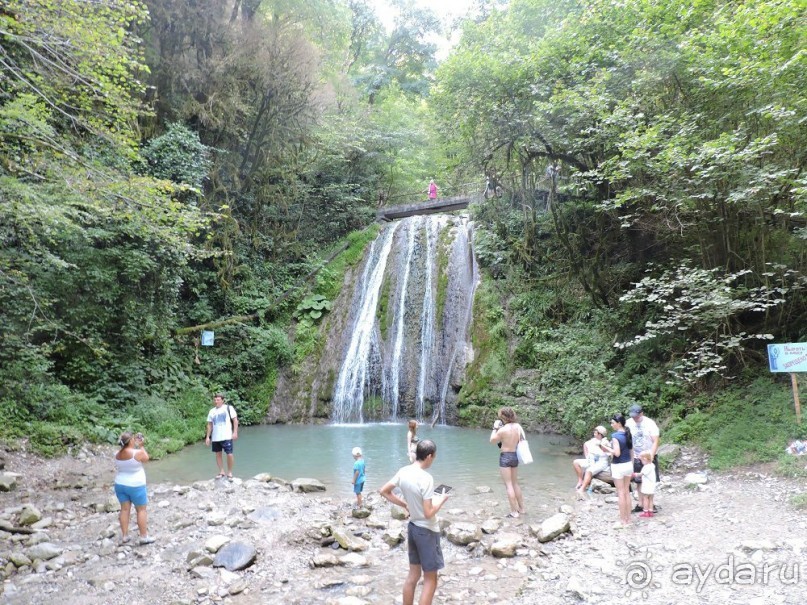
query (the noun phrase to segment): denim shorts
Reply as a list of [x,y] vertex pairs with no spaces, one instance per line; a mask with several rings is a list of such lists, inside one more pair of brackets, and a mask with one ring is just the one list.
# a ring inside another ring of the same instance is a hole
[[359,483],[355,483],[353,487],[354,493],[358,494],[362,493],[364,485],[364,481]]
[[408,542],[408,551],[409,563],[412,565],[420,565],[424,572],[428,572],[437,571],[445,566],[442,552],[440,542],[441,537],[439,532],[435,532],[417,525],[409,521],[407,530]]
[[223,441],[216,441],[212,442],[212,452],[219,452],[223,451],[228,455],[233,453],[233,440],[225,440]]
[[135,487],[122,485],[116,483],[114,486],[116,497],[120,503],[131,502],[136,506],[146,506],[148,501],[146,485],[136,486]]

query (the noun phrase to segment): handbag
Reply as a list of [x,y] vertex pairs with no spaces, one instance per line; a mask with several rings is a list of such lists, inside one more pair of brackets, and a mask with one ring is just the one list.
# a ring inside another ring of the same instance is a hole
[[529,464],[533,462],[533,457],[530,450],[528,442],[522,428],[520,431],[520,439],[517,445],[516,452],[520,464]]

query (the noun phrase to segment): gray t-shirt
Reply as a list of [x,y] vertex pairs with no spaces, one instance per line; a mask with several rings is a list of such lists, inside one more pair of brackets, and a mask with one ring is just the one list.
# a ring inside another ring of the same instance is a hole
[[410,513],[410,521],[416,525],[439,533],[439,523],[436,515],[430,519],[426,520],[423,501],[432,498],[434,494],[434,484],[433,477],[415,463],[401,468],[390,481],[401,490],[403,498],[406,502]]
[[652,447],[652,437],[658,438],[660,434],[657,424],[649,418],[643,417],[642,421],[638,423],[632,418],[628,419],[625,425],[628,430],[630,430],[633,442],[634,457],[638,458],[639,454],[644,451],[649,451]]

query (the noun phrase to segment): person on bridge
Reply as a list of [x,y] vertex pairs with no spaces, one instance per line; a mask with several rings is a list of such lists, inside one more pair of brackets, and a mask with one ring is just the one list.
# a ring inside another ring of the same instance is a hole
[[434,180],[435,179],[431,179],[427,190],[428,194],[429,200],[436,200],[438,188]]

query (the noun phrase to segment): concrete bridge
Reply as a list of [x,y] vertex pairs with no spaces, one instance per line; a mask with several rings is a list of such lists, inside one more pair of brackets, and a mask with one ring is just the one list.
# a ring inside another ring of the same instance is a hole
[[442,198],[411,204],[394,206],[382,208],[377,211],[377,220],[382,221],[390,221],[417,215],[421,215],[448,212],[467,208],[469,203],[480,200],[482,197],[481,193],[474,195],[470,195]]

